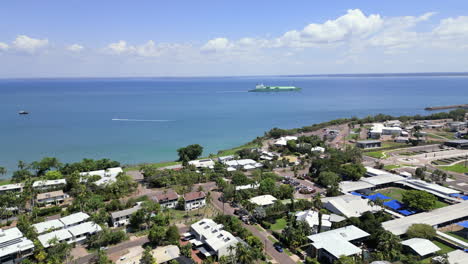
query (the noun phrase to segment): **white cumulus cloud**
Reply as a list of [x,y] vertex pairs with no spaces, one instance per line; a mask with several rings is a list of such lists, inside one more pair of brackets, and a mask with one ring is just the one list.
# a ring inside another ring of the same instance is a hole
[[74,52],[79,52],[83,50],[84,48],[84,46],[77,44],[73,44],[66,47],[68,48],[65,48],[69,51]]
[[447,37],[456,37],[466,35],[468,35],[468,16],[458,16],[460,17],[452,18],[448,18],[441,20],[440,24],[434,29],[434,33],[440,36]]
[[13,42],[13,47],[19,51],[23,51],[29,53],[33,53],[42,48],[46,47],[49,43],[48,39],[37,39],[29,37],[25,35],[19,35]]
[[156,44],[154,40],[150,40],[143,44],[139,45],[130,45],[125,41],[121,40],[118,42],[109,44],[106,49],[112,53],[112,54],[121,55],[125,54],[130,55],[134,55],[142,57],[158,57],[166,53],[171,52],[175,52],[181,49],[187,48],[187,45],[179,44],[162,43]]
[[5,43],[1,42],[0,43],[0,51],[5,51],[9,49],[9,45]]
[[201,50],[204,51],[210,52],[225,51],[230,49],[233,48],[233,44],[226,38],[225,38],[219,37],[221,38],[217,38],[209,40],[204,46],[202,46]]

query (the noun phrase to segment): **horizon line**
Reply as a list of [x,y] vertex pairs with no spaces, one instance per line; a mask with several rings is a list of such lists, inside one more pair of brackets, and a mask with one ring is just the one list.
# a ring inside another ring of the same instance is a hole
[[428,77],[433,76],[468,76],[468,72],[392,72],[383,72],[381,73],[335,73],[313,74],[270,74],[248,75],[197,75],[191,76],[187,75],[175,76],[99,76],[89,76],[75,77],[71,76],[57,77],[0,77],[0,80],[16,80],[61,79],[165,79],[188,78],[236,78],[259,77],[379,77],[416,76]]

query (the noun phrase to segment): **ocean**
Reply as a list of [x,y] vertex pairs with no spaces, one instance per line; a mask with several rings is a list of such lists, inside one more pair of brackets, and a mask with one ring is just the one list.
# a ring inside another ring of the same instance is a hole
[[[427,76],[389,76],[385,77],[361,76],[331,77],[327,76],[281,77],[159,78],[75,79],[0,79],[0,166],[6,167],[10,173],[15,169],[18,160],[29,162],[48,156],[56,157],[62,162],[78,161],[84,158],[109,158],[127,164],[173,160],[177,158],[176,150],[180,147],[196,143],[203,145],[205,155],[237,146],[250,141],[273,127],[292,128],[344,117],[360,117],[380,113],[395,115],[428,114],[423,108],[430,106],[468,103],[468,77]],[[304,88],[300,92],[268,93],[247,93],[258,83],[269,85],[292,85]],[[18,115],[20,110],[30,111],[30,115]]]

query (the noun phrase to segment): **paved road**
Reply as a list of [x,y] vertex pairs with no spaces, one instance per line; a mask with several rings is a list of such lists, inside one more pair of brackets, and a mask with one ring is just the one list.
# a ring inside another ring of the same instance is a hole
[[[106,252],[107,252],[107,255],[117,253],[131,247],[141,246],[146,243],[150,241],[148,239],[145,235],[145,237],[139,238],[135,240],[131,241],[127,241],[109,248]],[[92,254],[88,254],[88,255],[77,259],[76,262],[78,264],[84,264],[89,263],[96,254],[94,253]],[[71,263],[75,263],[74,259]]]
[[[285,252],[281,253],[275,250],[273,246],[273,242],[268,239],[268,236],[272,236],[266,232],[262,232],[255,228],[255,226],[243,224],[243,226],[252,232],[253,234],[264,242],[266,253],[275,259],[277,263],[286,264],[295,264],[296,262],[291,259]],[[212,197],[213,197],[212,201],[213,205],[221,211],[223,211],[223,203],[218,200],[222,193],[216,192],[212,192]],[[224,214],[234,215],[234,211],[235,209],[231,207],[228,203],[224,203]]]

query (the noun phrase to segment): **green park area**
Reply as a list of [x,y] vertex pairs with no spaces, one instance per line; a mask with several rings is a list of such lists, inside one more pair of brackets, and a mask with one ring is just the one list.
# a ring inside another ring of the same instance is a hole
[[287,223],[286,219],[282,218],[278,219],[277,219],[275,223],[271,225],[270,229],[273,231],[278,231],[282,230],[286,227]]
[[468,162],[463,161],[463,162],[458,163],[450,166],[438,166],[438,168],[443,170],[455,172],[460,173],[468,173]]
[[[382,190],[379,190],[378,192],[393,199],[397,200],[401,202],[403,199],[403,194],[406,190],[400,188],[392,187],[391,188],[387,188]],[[435,209],[447,206],[449,204],[437,200],[435,203],[434,209]]]
[[385,154],[384,156],[383,151],[373,151],[371,152],[366,152],[362,153],[366,156],[367,156],[380,159],[381,158],[385,157]]

